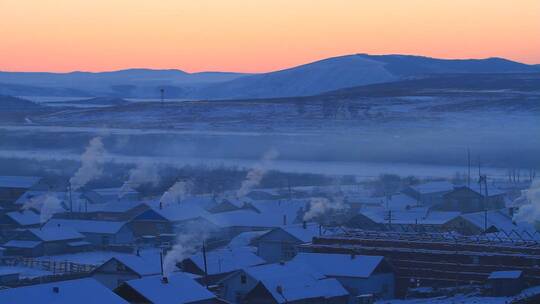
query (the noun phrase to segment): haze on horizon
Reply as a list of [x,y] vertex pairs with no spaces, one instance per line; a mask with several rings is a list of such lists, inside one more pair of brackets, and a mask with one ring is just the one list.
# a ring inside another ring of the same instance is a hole
[[358,53],[385,54],[409,54],[443,58],[472,58],[501,57],[526,63],[540,63],[540,1],[534,0],[507,1],[503,0],[485,1],[429,1],[425,0],[391,1],[359,1],[347,0],[325,1],[297,0],[252,1],[244,0],[214,1],[210,0],[188,1],[126,1],[83,1],[1,0],[0,5],[0,38],[0,71],[49,71],[53,72],[84,71],[105,71],[129,68],[181,69],[190,72],[209,71],[263,72],[281,69],[329,57]]

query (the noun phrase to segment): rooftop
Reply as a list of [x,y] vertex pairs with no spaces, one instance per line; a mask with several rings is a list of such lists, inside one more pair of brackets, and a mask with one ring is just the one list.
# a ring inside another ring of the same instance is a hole
[[33,285],[16,288],[6,289],[0,290],[0,303],[30,303],[53,304],[71,304],[75,303],[82,304],[108,303],[115,304],[123,304],[127,302],[95,280],[90,278],[81,279]]
[[163,283],[161,275],[145,277],[140,279],[126,281],[125,283],[147,299],[152,303],[169,304],[189,303],[199,301],[209,300],[214,298],[216,296],[188,276],[182,273],[174,273],[168,277],[168,283]]

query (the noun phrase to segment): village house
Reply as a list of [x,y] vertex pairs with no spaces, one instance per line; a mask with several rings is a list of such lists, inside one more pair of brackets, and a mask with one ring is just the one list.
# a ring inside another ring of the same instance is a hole
[[456,211],[464,213],[479,212],[479,211],[501,209],[505,207],[505,192],[495,189],[491,189],[486,197],[484,190],[481,191],[477,188],[473,188],[465,186],[460,186],[444,194],[441,201],[433,205],[433,210],[450,211]]
[[95,245],[100,245],[104,246],[108,245],[129,244],[133,243],[134,239],[134,236],[127,222],[106,221],[90,220],[68,219],[63,219],[53,218],[45,224],[44,228],[67,228],[72,229],[84,235],[87,241]]
[[301,252],[289,263],[293,264],[298,263],[308,265],[329,278],[336,278],[352,296],[359,296],[365,294],[373,294],[375,298],[386,299],[394,298],[395,294],[395,277],[394,270],[384,257],[380,256],[353,255],[341,254],[308,253]]
[[[456,231],[464,235],[476,235],[484,233],[494,233],[503,231],[509,234],[514,230],[522,231],[525,228],[515,223],[509,213],[504,209],[500,210],[493,210],[462,214],[455,218],[444,224],[447,231]],[[534,233],[534,228],[528,229]]]
[[90,244],[86,242],[84,236],[73,229],[53,227],[51,228],[37,228],[27,229],[20,232],[11,240],[2,245],[6,250],[5,255],[34,256],[52,255],[87,250]]
[[149,261],[137,255],[130,256],[126,255],[119,255],[110,259],[93,270],[91,274],[92,277],[110,289],[113,290],[126,281],[137,279],[148,276],[157,275],[161,273],[161,267],[159,261]]
[[165,278],[160,275],[144,277],[139,279],[126,281],[114,290],[115,293],[130,303],[153,304],[226,304],[215,296],[215,295],[199,284],[193,279],[183,273],[176,272],[171,274]]
[[402,194],[403,193],[417,200],[420,205],[431,206],[440,203],[443,199],[443,195],[453,190],[454,190],[454,185],[447,181],[433,181],[413,186],[409,186],[402,190]]
[[261,236],[256,240],[257,248],[257,254],[269,263],[273,263],[281,261],[287,261],[293,258],[298,253],[298,245],[310,242],[314,236],[317,236],[323,233],[322,227],[314,223],[304,223],[299,225],[291,225],[272,229],[272,230]]
[[487,284],[491,292],[491,295],[497,297],[504,297],[513,296],[521,292],[525,288],[525,284],[524,275],[522,271],[518,270],[509,270],[505,271],[495,271],[490,274],[487,281]]
[[245,268],[229,275],[219,282],[220,289],[219,293],[223,299],[233,303],[327,303],[346,304],[349,300],[349,294],[341,284],[336,280],[331,278],[327,278],[316,270],[305,265],[283,263],[269,264]]
[[85,278],[83,279],[71,280],[26,286],[14,288],[0,289],[0,303],[29,303],[52,304],[71,304],[75,303],[82,304],[102,303],[113,304],[127,304],[127,302],[92,278]]
[[41,221],[40,219],[40,215],[35,212],[31,210],[21,210],[15,211],[8,212],[0,216],[0,237],[7,237],[12,234],[18,229],[35,228],[40,226]]
[[7,210],[12,210],[19,209],[13,203],[22,195],[33,187],[37,185],[42,179],[41,177],[21,176],[0,176],[0,206]]
[[184,260],[180,264],[180,268],[185,272],[202,276],[206,283],[207,284],[212,285],[233,272],[248,267],[266,263],[266,261],[256,255],[247,248],[224,248],[206,252],[206,265],[205,263],[205,259],[202,253],[196,254]]

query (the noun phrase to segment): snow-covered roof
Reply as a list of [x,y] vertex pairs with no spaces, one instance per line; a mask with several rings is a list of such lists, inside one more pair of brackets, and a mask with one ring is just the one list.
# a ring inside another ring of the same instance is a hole
[[290,225],[282,227],[280,228],[282,229],[293,236],[299,240],[303,242],[311,242],[314,236],[319,236],[319,225],[315,223],[308,223],[305,227],[301,224],[295,225]]
[[137,191],[129,187],[125,189],[121,187],[113,187],[111,188],[102,188],[94,189],[90,190],[102,196],[117,197],[119,197],[120,194],[125,195],[138,195]]
[[110,234],[114,234],[120,231],[126,224],[126,222],[108,221],[89,220],[67,219],[55,219],[53,218],[47,222],[44,228],[62,228],[67,227],[72,229],[81,233],[91,233]]
[[[275,263],[256,266],[243,269],[246,274],[266,287],[278,303],[302,299],[317,298],[325,298],[348,295],[347,292],[340,283],[333,279],[328,279],[321,273],[312,267],[304,263]],[[281,295],[278,291],[278,289],[282,291]]]
[[425,207],[417,207],[407,210],[393,210],[390,212],[382,208],[372,208],[368,210],[358,212],[369,218],[376,223],[385,224],[389,223],[391,218],[391,224],[409,224],[432,225],[441,225],[459,216],[461,212],[441,211],[433,211]]
[[194,201],[183,201],[178,204],[160,204],[159,201],[149,201],[144,203],[148,205],[157,213],[166,219],[172,222],[179,222],[194,219],[200,217],[205,217],[210,214],[203,206]]
[[[207,252],[206,257],[208,274],[211,275],[231,272],[237,270],[248,267],[265,263],[266,261],[261,258],[245,247],[241,247],[239,248],[225,248]],[[199,267],[199,269],[204,269],[204,262],[202,253],[191,256],[189,259]]]
[[250,231],[241,233],[235,237],[229,242],[228,247],[235,248],[243,247],[252,246],[256,239],[257,239],[271,230],[263,230],[259,231]]
[[30,210],[23,210],[19,211],[15,211],[6,213],[6,215],[14,221],[21,226],[27,226],[40,224],[40,215]]
[[452,191],[454,189],[454,185],[451,183],[447,181],[432,181],[434,182],[429,182],[409,187],[421,194],[435,193],[440,192]]
[[468,213],[460,215],[460,217],[481,229],[485,228],[487,218],[487,226],[488,228],[492,226],[499,230],[503,230],[509,232],[519,227],[513,222],[512,217],[508,213],[498,210],[491,210],[486,212],[482,211],[480,212]]
[[[32,190],[28,190],[18,198],[15,202],[15,204],[20,205],[26,205],[24,204],[34,205],[38,204],[40,200],[42,201],[48,196],[46,195],[51,195],[55,197],[60,200],[67,200],[68,196],[67,192],[59,191]],[[72,193],[72,198],[75,198],[81,195],[79,192]],[[34,202],[34,204],[31,203]]]
[[492,272],[488,278],[489,279],[517,279],[521,277],[522,275],[522,271],[518,270],[513,270],[509,271],[496,271]]
[[41,229],[37,228],[31,229],[27,229],[30,233],[34,235],[38,238],[43,241],[59,241],[64,240],[81,239],[85,236],[72,229],[65,227],[60,228],[58,227],[49,227],[47,228],[43,228]]
[[41,241],[33,241],[15,240],[11,240],[2,245],[3,247],[14,248],[34,248],[42,243]]
[[[30,303],[53,304],[70,304],[74,303],[83,304],[96,304],[100,303],[123,304],[127,302],[107,288],[92,278],[86,278],[84,279],[72,280],[41,284],[27,286],[0,290],[0,303]],[[57,287],[57,292],[54,291]]]
[[[139,256],[133,255],[121,255],[111,258],[111,260],[115,260],[122,264],[126,266],[134,272],[142,276],[155,275],[159,274],[161,272],[161,268],[158,259],[153,263]],[[108,262],[107,260],[104,264]]]
[[29,188],[31,187],[37,183],[42,179],[41,177],[25,176],[0,176],[0,187],[3,188]]
[[289,263],[304,263],[316,269],[323,274],[330,277],[353,277],[368,278],[385,259],[381,256],[375,256],[355,255],[355,256],[344,254],[311,253],[310,253],[300,253]]
[[262,227],[266,228],[275,227],[282,227],[295,222],[301,209],[306,207],[307,202],[303,201],[258,201],[251,204],[256,209],[243,209],[213,214],[207,216],[208,221],[220,226],[225,227],[243,226],[250,227]]
[[191,278],[182,273],[174,273],[168,277],[168,283],[163,283],[160,275],[154,276],[150,276],[139,279],[127,281],[125,283],[140,294],[153,303],[168,304],[173,304],[188,303],[207,300],[214,299],[215,295],[199,284]]

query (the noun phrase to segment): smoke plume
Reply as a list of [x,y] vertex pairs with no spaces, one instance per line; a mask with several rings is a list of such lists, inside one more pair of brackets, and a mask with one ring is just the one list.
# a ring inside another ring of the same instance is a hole
[[103,173],[103,167],[105,152],[104,146],[101,137],[96,137],[91,139],[85,151],[81,156],[81,166],[71,179],[69,181],[73,191],[78,190],[89,182],[98,177]]
[[211,228],[201,223],[193,223],[181,231],[177,236],[175,244],[170,251],[168,251],[163,260],[163,266],[164,276],[169,276],[176,268],[177,263],[178,263],[200,251],[204,241],[210,236]]
[[193,188],[193,183],[190,181],[178,181],[165,192],[162,196],[160,200],[161,204],[168,205],[177,202],[177,203],[184,199],[192,192]]
[[526,197],[529,202],[529,204],[524,205],[520,207],[518,212],[514,216],[513,220],[516,222],[526,222],[533,223],[536,221],[540,221],[540,179],[535,179],[531,184],[530,188],[526,191]]
[[138,163],[135,168],[133,168],[129,171],[129,175],[128,179],[122,186],[120,190],[119,198],[121,198],[128,192],[132,189],[137,187],[143,184],[151,184],[154,186],[158,185],[160,181],[160,177],[158,171],[158,166],[154,164],[148,163]]
[[41,207],[40,216],[40,222],[43,224],[47,222],[54,214],[65,211],[64,206],[63,208],[62,202],[58,197],[52,194],[48,193],[49,194],[46,194]]
[[238,198],[243,197],[248,194],[250,190],[260,184],[261,181],[267,171],[270,164],[272,160],[276,159],[279,155],[278,150],[272,149],[265,153],[259,162],[250,170],[248,172],[245,179],[242,183],[240,188],[237,192],[236,195]]
[[342,198],[337,198],[333,200],[328,199],[323,197],[315,197],[310,200],[309,207],[308,211],[304,214],[303,219],[305,221],[309,221],[317,218],[331,212],[342,210],[344,210],[348,208],[346,204],[344,203]]

